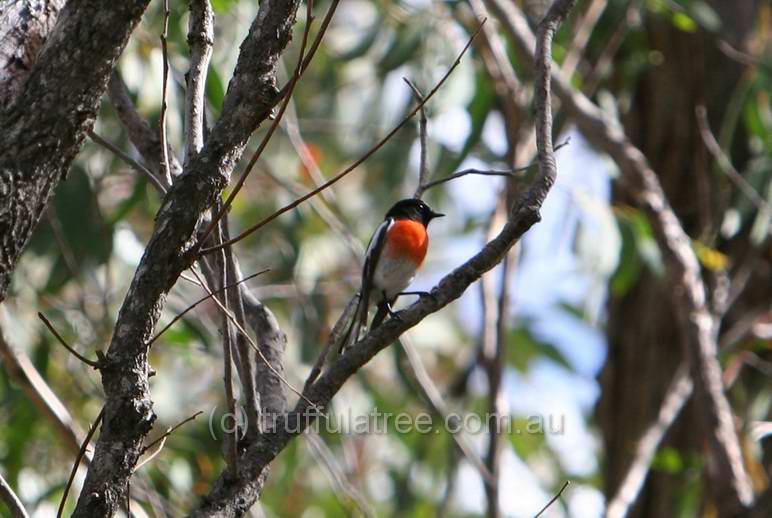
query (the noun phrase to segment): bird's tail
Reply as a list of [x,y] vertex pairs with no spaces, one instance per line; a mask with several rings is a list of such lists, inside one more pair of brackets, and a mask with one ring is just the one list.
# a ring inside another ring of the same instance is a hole
[[367,304],[360,292],[357,305],[347,329],[340,342],[338,353],[342,354],[345,348],[349,345],[355,343],[359,340],[359,335],[362,327],[366,326],[367,320]]

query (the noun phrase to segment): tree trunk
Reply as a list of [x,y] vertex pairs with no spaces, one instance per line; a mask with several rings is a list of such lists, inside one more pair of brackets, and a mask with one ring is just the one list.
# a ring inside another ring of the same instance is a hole
[[[707,107],[712,127],[717,128],[724,118],[728,102],[741,76],[742,66],[721,53],[713,36],[701,30],[691,33],[679,30],[663,16],[650,16],[645,23],[645,32],[654,56],[661,56],[662,64],[650,65],[639,81],[625,125],[628,135],[647,157],[685,229],[692,238],[711,245],[719,225],[725,203],[725,178],[715,175],[695,120],[695,107],[702,104]],[[644,430],[654,421],[677,368],[685,359],[671,285],[647,271],[626,294],[609,298],[608,356],[600,378],[602,393],[597,409],[606,455],[604,470],[605,493],[609,499],[615,494],[631,462],[631,453]],[[669,516],[683,502],[693,478],[687,468],[706,451],[694,403],[688,403],[659,448],[674,448],[683,463],[683,469],[651,471],[630,516]],[[753,29],[758,2],[714,3],[714,7],[722,21],[721,37],[739,48]],[[617,187],[613,195],[615,204],[635,205],[631,197]],[[710,500],[710,489],[706,486],[701,493]],[[735,142],[745,141],[741,135],[735,135]],[[709,286],[715,282],[706,271]]]
[[2,6],[0,33],[0,95],[0,242],[0,301],[4,300],[16,264],[58,182],[66,176],[70,164],[80,148],[88,130],[92,127],[113,66],[150,0],[137,0],[117,2],[101,0],[71,0],[59,11],[63,0],[17,0]]

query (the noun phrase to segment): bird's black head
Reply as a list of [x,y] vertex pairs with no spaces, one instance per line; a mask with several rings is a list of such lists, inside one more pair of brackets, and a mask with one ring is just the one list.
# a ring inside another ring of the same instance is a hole
[[444,214],[434,212],[426,203],[419,199],[408,198],[399,201],[386,213],[386,218],[404,219],[408,219],[420,222],[426,227],[432,219],[444,216]]

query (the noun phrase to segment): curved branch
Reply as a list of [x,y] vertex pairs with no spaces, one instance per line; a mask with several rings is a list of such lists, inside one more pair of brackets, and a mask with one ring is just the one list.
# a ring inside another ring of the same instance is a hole
[[11,514],[12,518],[27,518],[29,516],[20,500],[13,490],[3,477],[0,474],[0,499],[7,507]]

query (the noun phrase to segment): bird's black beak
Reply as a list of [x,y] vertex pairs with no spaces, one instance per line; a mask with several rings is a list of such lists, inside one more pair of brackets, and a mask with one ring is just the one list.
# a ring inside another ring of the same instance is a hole
[[443,217],[445,216],[445,214],[439,213],[432,211],[430,214],[430,218],[433,219]]

